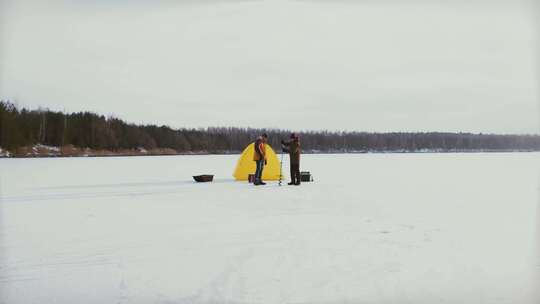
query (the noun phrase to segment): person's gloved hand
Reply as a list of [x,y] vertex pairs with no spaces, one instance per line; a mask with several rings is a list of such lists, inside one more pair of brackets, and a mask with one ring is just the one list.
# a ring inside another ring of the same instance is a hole
[[267,161],[266,158],[264,162],[265,164],[266,165],[267,165]]

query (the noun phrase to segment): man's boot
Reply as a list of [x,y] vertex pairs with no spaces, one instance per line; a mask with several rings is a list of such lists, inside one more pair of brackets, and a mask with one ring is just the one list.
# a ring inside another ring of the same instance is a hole
[[296,183],[295,180],[295,176],[291,171],[291,182],[288,183],[288,185],[294,185]]

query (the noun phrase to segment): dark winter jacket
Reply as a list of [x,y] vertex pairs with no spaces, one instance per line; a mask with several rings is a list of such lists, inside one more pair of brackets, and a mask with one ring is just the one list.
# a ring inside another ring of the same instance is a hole
[[285,149],[289,152],[290,159],[291,164],[299,164],[300,162],[300,157],[301,151],[300,144],[298,140],[293,139],[289,141],[281,143],[285,146],[289,148]]

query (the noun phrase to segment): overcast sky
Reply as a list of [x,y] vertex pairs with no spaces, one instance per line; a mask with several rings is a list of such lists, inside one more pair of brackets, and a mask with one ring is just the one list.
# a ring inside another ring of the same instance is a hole
[[21,106],[71,111],[87,110],[119,117],[131,122],[165,124],[174,127],[226,126],[375,131],[455,131],[499,133],[540,133],[538,40],[539,34],[534,0],[466,1],[243,0],[191,0],[175,1],[83,0],[59,1],[2,0],[2,30],[0,38],[0,98],[14,100]]

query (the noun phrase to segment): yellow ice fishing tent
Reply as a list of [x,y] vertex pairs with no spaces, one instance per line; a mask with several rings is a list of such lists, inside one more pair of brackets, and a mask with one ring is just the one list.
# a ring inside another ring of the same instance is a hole
[[[256,169],[256,164],[253,159],[254,151],[254,143],[252,143],[246,147],[242,153],[237,163],[237,165],[233,175],[237,181],[244,181],[248,180],[248,174],[254,174]],[[267,157],[267,165],[264,166],[262,177],[263,181],[266,180],[279,180],[280,174],[280,163],[276,154],[269,144],[265,144],[265,149]]]

